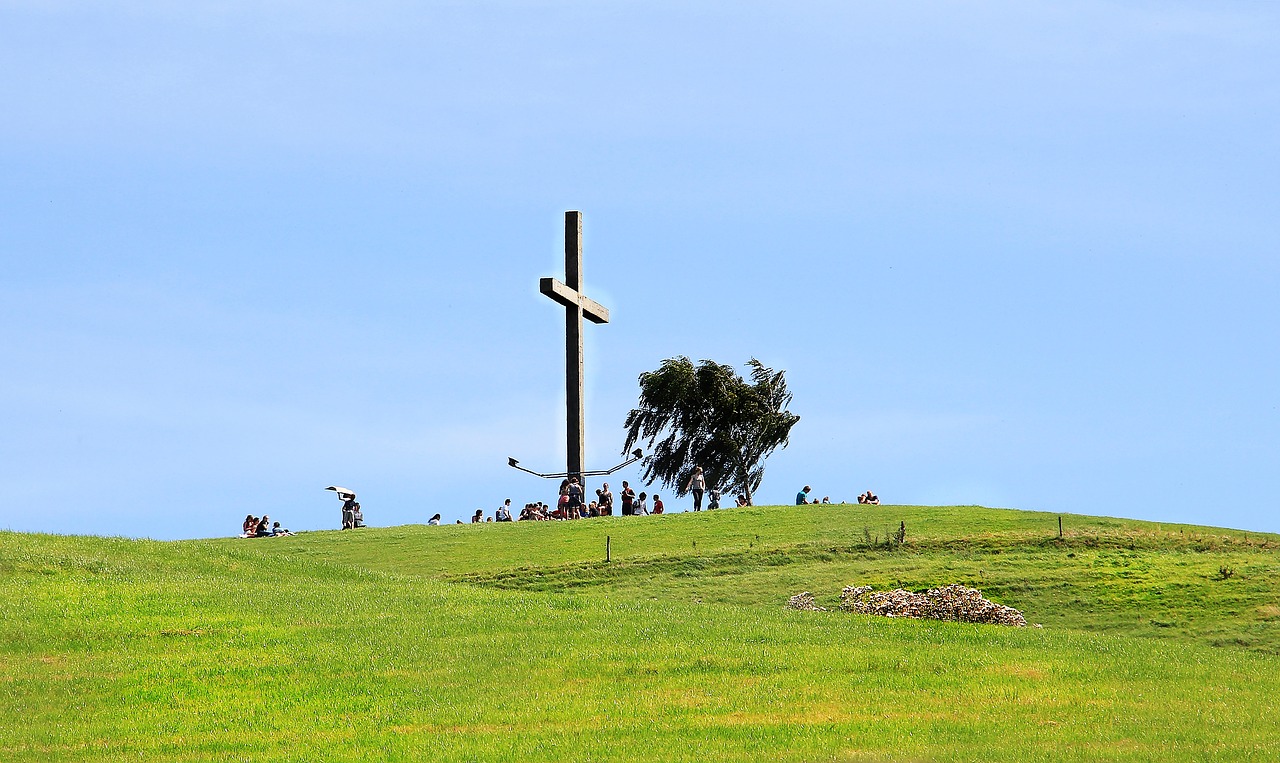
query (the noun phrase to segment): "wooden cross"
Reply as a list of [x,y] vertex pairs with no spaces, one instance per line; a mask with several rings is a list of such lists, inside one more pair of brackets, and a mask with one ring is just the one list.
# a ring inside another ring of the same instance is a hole
[[582,271],[581,212],[568,210],[565,214],[565,266],[566,284],[547,276],[539,280],[539,291],[565,307],[566,313],[567,461],[567,473],[577,475],[585,491],[582,475],[585,460],[583,386],[583,348],[582,333],[584,317],[596,324],[608,323],[609,313],[606,308],[582,294]]

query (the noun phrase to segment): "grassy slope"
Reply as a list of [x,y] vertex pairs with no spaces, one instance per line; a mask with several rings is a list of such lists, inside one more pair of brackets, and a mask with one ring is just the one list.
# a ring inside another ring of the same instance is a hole
[[[793,593],[809,589],[834,607],[842,587],[855,581],[886,587],[925,588],[957,581],[980,588],[997,600],[1023,610],[1031,621],[1059,627],[1121,634],[1194,639],[1211,645],[1235,645],[1280,655],[1280,537],[1267,534],[1064,514],[1064,536],[1058,540],[1058,515],[971,507],[872,507],[852,506],[774,507],[633,519],[616,518],[589,522],[398,528],[377,531],[376,542],[357,534],[338,535],[321,546],[300,540],[288,542],[301,553],[361,568],[506,588],[610,594],[615,598],[715,602],[776,607]],[[901,522],[907,523],[907,546],[891,552],[876,547]],[[603,565],[605,536],[610,536],[614,564]],[[1223,567],[1234,573],[1224,580]]]
[[[1277,759],[1276,627],[1280,566],[1277,537],[1069,516],[1062,543],[1053,516],[972,508],[788,508],[622,520],[314,533],[290,539],[161,543],[0,534],[0,760],[354,760],[371,755],[381,759],[787,760],[1026,760]],[[1020,630],[785,611],[778,604],[804,588],[830,597],[853,580],[918,587],[958,581],[977,585],[1047,628]],[[864,526],[879,534],[901,519],[908,524],[908,548],[891,552],[866,548]],[[615,564],[599,564],[605,534],[612,536]],[[1090,633],[1098,629],[1158,636],[1144,639]],[[1214,640],[1247,648],[1211,648]],[[1222,565],[1237,574],[1217,581]]]

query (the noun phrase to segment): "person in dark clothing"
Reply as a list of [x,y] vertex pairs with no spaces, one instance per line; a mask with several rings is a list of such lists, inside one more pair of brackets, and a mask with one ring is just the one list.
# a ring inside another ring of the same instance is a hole
[[568,494],[567,512],[569,518],[578,518],[582,513],[583,505],[583,492],[578,477],[575,476],[570,478],[568,489]]
[[620,491],[621,513],[624,517],[634,515],[635,491],[630,487],[628,482],[624,480],[622,483],[622,490]]

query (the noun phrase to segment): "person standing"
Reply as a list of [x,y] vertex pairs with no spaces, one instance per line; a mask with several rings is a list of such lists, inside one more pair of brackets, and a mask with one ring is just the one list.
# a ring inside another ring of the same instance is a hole
[[612,516],[613,495],[610,491],[608,482],[602,484],[602,488],[597,491],[599,512],[601,516]]
[[701,511],[702,500],[705,489],[705,479],[702,468],[696,465],[694,471],[685,489],[692,492],[694,500],[694,511]]
[[796,505],[807,505],[808,503],[807,496],[811,489],[807,484],[796,496]]
[[630,487],[628,482],[624,480],[622,483],[622,489],[620,493],[621,507],[621,514],[624,516],[630,516],[634,515],[634,507],[635,495],[634,490]]
[[568,489],[568,503],[567,508],[568,518],[573,519],[579,518],[583,504],[583,493],[578,477],[575,476],[570,478]]

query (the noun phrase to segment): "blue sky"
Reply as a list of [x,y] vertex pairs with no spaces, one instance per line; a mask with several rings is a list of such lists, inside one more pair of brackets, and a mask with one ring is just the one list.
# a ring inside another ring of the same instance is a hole
[[563,312],[536,291],[539,276],[562,276],[563,211],[584,212],[586,292],[611,310],[611,324],[586,328],[588,463],[617,464],[638,375],[676,354],[741,366],[752,356],[786,372],[800,419],[789,446],[768,461],[760,502],[788,502],[803,483],[838,501],[872,488],[887,502],[1007,506],[1280,531],[1278,312],[1280,265],[1280,5],[1258,2],[736,3],[402,2],[10,2],[0,4],[0,342],[9,360],[0,381],[0,479],[7,489],[0,529],[176,538],[233,535],[245,513],[267,513],[296,530],[338,526],[332,483],[357,489],[372,525],[404,524],[552,497],[547,484],[506,467],[508,455],[545,471],[563,467]]

